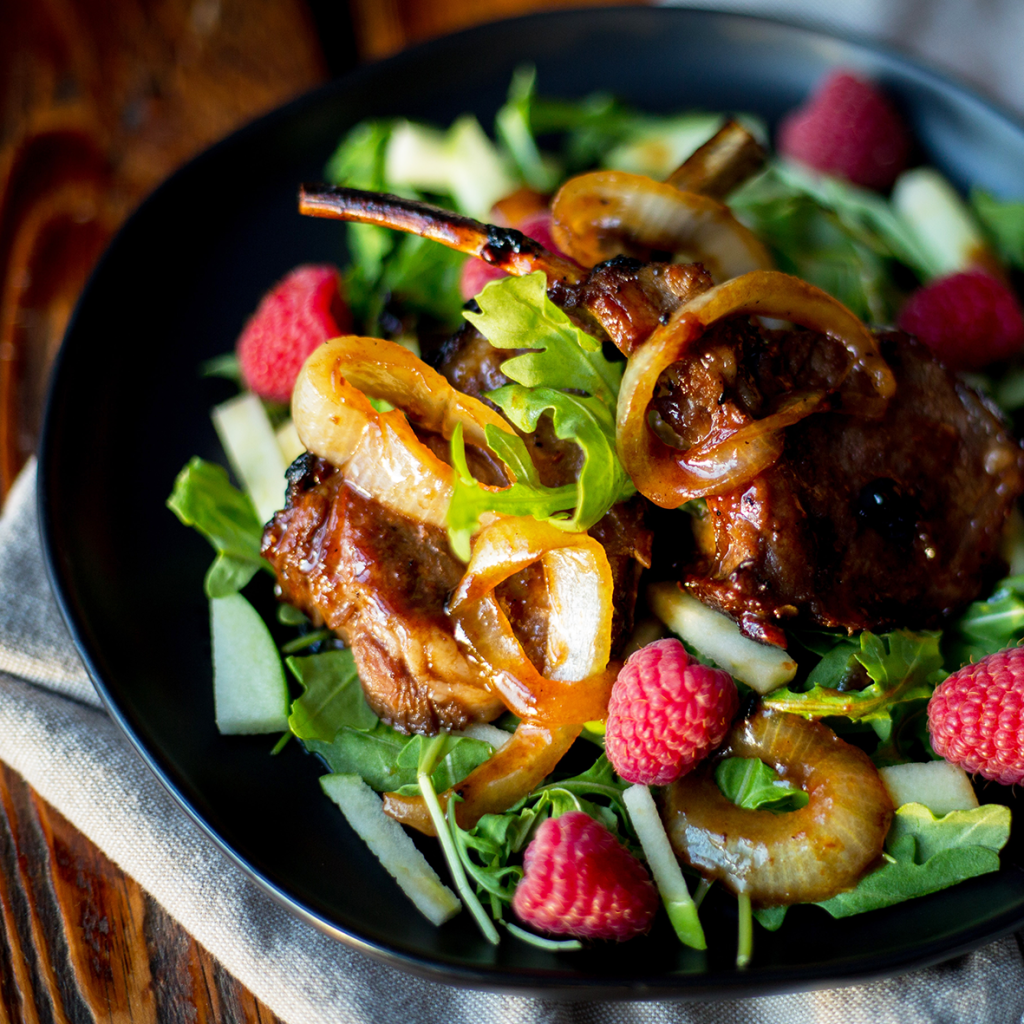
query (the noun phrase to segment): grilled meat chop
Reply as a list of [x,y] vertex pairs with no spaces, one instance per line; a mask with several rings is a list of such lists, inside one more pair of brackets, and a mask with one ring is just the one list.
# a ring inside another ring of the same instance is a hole
[[490,691],[459,649],[444,611],[445,602],[463,575],[463,567],[450,553],[445,533],[397,514],[346,486],[341,473],[324,460],[306,454],[289,468],[287,504],[266,527],[262,551],[277,573],[279,596],[303,611],[313,623],[334,629],[352,649],[368,703],[379,717],[401,731],[434,734],[440,729],[461,729],[473,721],[489,721],[505,710],[499,698]]
[[[820,411],[787,428],[782,458],[748,484],[707,500],[707,509],[696,530],[696,552],[683,559],[681,578],[691,594],[737,619],[750,636],[784,645],[780,625],[791,619],[848,630],[935,627],[978,595],[1003,569],[998,550],[1006,517],[1024,488],[1024,454],[995,410],[911,338],[894,332],[880,336],[881,353],[895,374],[898,387],[883,416],[875,418],[838,411]],[[824,338],[811,332],[770,333],[734,322],[732,332],[745,331],[744,340],[729,339],[728,353],[737,366],[731,389],[753,407],[771,398],[770,391],[824,373],[838,354]],[[693,415],[671,387],[657,409],[677,433],[692,429]],[[714,358],[715,338],[709,338],[705,358]]]

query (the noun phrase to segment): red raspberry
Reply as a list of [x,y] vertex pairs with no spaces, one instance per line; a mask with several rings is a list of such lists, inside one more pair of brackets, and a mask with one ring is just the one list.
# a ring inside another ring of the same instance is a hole
[[242,376],[247,387],[262,398],[279,402],[288,402],[298,373],[309,354],[322,343],[351,329],[350,314],[342,296],[339,273],[335,267],[306,265],[296,268],[266,294],[238,338],[237,351]]
[[940,278],[913,292],[898,317],[899,327],[928,345],[938,358],[954,369],[977,369],[990,363],[1013,355],[1024,347],[1024,319],[1018,300],[1004,283],[979,269]]
[[778,148],[781,153],[816,170],[843,178],[858,185],[879,190],[887,190],[906,165],[910,149],[910,135],[902,118],[883,94],[872,85],[848,72],[840,71],[831,74],[822,82],[808,103],[789,114],[781,123],[778,134]]
[[1024,648],[1011,648],[988,656],[953,673],[935,690],[928,704],[928,719],[932,745],[936,753],[970,773],[978,773],[1005,786],[1024,782]]
[[522,921],[541,931],[590,939],[628,940],[648,930],[659,905],[658,893],[644,866],[624,848],[607,828],[582,811],[573,811],[543,822],[525,853],[524,874],[515,891],[512,908]]
[[[488,282],[507,276],[506,273],[478,258],[471,258],[464,263],[460,285],[461,293],[467,300],[478,294]],[[530,215],[517,225],[511,225],[524,234],[538,242],[551,252],[561,254],[554,242],[551,230],[551,215],[548,210]]]
[[737,688],[728,673],[702,665],[689,657],[679,640],[668,638],[648,645],[631,655],[619,673],[612,690],[606,727],[606,753],[617,773],[627,781],[649,785],[668,785],[690,770],[722,742],[739,707]]

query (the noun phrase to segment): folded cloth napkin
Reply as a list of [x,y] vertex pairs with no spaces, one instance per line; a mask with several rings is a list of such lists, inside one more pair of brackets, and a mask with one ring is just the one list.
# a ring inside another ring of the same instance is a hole
[[1024,960],[1014,936],[937,967],[859,987],[725,1002],[554,1003],[535,998],[455,988],[404,974],[332,939],[282,909],[209,841],[162,787],[104,711],[73,646],[47,582],[38,534],[34,463],[17,480],[0,521],[0,756],[169,911],[200,943],[280,1017],[291,1024],[412,1020],[425,1024],[489,1021],[667,1024],[734,1022],[860,1022],[906,1024],[970,1020],[983,1024],[1024,1019]]

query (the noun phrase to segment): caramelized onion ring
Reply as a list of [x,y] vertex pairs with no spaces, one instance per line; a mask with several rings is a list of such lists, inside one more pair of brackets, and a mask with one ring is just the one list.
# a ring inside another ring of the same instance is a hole
[[[613,581],[604,548],[586,533],[569,533],[532,519],[509,517],[487,524],[476,538],[468,568],[448,607],[458,642],[508,707],[523,719],[510,741],[452,789],[463,798],[456,811],[458,824],[469,829],[483,814],[503,811],[533,790],[553,769],[578,736],[585,721],[604,718],[615,672],[606,668],[610,654]],[[544,675],[530,662],[494,594],[496,586],[538,560],[543,565],[550,609]],[[390,816],[427,834],[435,833],[422,797],[385,794],[384,808]],[[444,806],[452,790],[439,795]]]
[[[346,336],[326,342],[310,355],[299,374],[292,396],[292,418],[305,449],[331,462],[357,490],[411,519],[444,528],[452,491],[452,469],[418,439],[408,420],[449,439],[456,424],[462,422],[468,444],[485,447],[484,432],[488,423],[510,434],[513,428],[497,413],[483,403],[454,389],[448,381],[399,344],[380,339]],[[384,413],[376,412],[366,395],[388,401],[397,408]]]
[[748,893],[753,901],[763,906],[822,901],[853,887],[881,855],[893,812],[892,801],[872,762],[862,751],[845,742],[825,726],[787,713],[763,711],[735,726],[720,755],[760,759],[808,794],[809,804],[798,810],[782,814],[738,808],[719,791],[709,762],[670,786],[665,807],[666,828],[677,855],[707,877],[719,879],[735,893]]
[[656,436],[648,422],[648,409],[661,375],[670,365],[686,358],[709,325],[727,316],[740,314],[759,315],[788,320],[820,332],[841,343],[852,356],[851,365],[864,372],[875,393],[863,402],[866,411],[880,412],[895,390],[895,379],[879,352],[876,339],[858,318],[830,295],[799,279],[776,271],[755,271],[706,291],[677,309],[669,323],[655,331],[629,358],[620,390],[617,412],[617,441],[620,458],[638,490],[660,507],[673,508],[693,498],[725,493],[752,479],[777,460],[782,450],[780,430],[811,413],[825,397],[823,390],[794,395],[775,413],[756,421],[725,405],[709,410],[714,417],[712,430],[700,443],[686,451],[671,447]]
[[754,270],[773,267],[772,259],[763,244],[721,202],[693,192],[682,192],[673,186],[641,175],[615,171],[597,171],[572,178],[560,188],[552,203],[553,237],[560,250],[587,268],[623,253],[623,241],[647,250],[672,252],[690,261],[700,261],[716,281],[723,281]]
[[[472,828],[484,814],[502,812],[533,790],[551,773],[580,733],[581,725],[568,725],[549,728],[523,721],[518,727],[512,738],[487,761],[450,789],[438,795],[441,806],[445,807],[453,791],[463,799],[456,807],[456,819],[461,828]],[[437,835],[422,796],[406,796],[388,792],[384,797],[384,811],[400,822],[428,835]]]
[[[456,638],[509,708],[522,719],[547,725],[577,724],[605,717],[613,676],[607,669],[611,640],[613,580],[606,553],[600,543],[585,533],[569,533],[529,518],[508,517],[485,526],[476,539],[466,573],[449,604],[448,613],[455,626]],[[536,561],[543,565],[549,608],[544,675],[530,661],[493,592],[498,585]]]

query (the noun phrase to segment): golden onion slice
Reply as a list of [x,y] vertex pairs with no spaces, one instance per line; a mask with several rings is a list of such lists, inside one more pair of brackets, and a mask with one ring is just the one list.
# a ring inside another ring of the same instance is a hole
[[719,879],[735,893],[747,893],[755,904],[769,906],[822,901],[851,888],[879,860],[893,814],[892,801],[874,765],[863,751],[845,742],[826,726],[787,713],[764,711],[735,725],[719,756],[758,758],[808,794],[809,802],[803,808],[786,813],[738,808],[719,791],[710,762],[682,778],[667,790],[664,811],[667,831],[677,856],[709,878]]
[[[476,538],[466,574],[449,603],[448,613],[454,625],[456,638],[506,704],[520,718],[549,725],[576,724],[604,717],[611,684],[607,667],[610,654],[613,581],[607,555],[599,542],[585,533],[570,533],[531,518],[507,517],[485,526]],[[498,601],[494,589],[515,574],[538,561],[543,568],[548,612],[544,674],[531,663]]]
[[896,389],[892,372],[881,357],[875,337],[855,315],[828,294],[802,280],[780,272],[760,270],[725,282],[685,303],[629,357],[619,395],[617,411],[617,441],[620,458],[638,490],[656,504],[672,509],[691,499],[725,493],[752,479],[775,462],[782,451],[781,430],[813,412],[828,394],[823,389],[792,394],[775,412],[757,421],[726,401],[707,403],[712,428],[690,449],[675,448],[660,438],[650,425],[648,409],[663,371],[691,355],[708,326],[728,316],[748,314],[786,320],[820,332],[842,344],[852,358],[846,375],[855,368],[865,375],[872,393],[859,399],[861,412],[878,416]]
[[[463,425],[467,444],[485,448],[484,430],[488,424],[511,434],[513,429],[499,414],[479,400],[455,390],[447,380],[398,343],[366,337],[344,336],[325,343],[310,355],[299,374],[292,396],[292,418],[305,449],[333,463],[355,489],[413,520],[444,528],[452,491],[452,469],[420,441],[409,422],[449,439],[457,422]],[[368,396],[386,401],[396,408],[382,413],[373,407]]]
[[728,207],[714,199],[639,175],[617,171],[597,171],[572,178],[562,186],[552,202],[552,234],[559,249],[587,268],[627,251],[669,251],[685,262],[701,262],[716,281],[724,281],[751,271],[773,267],[772,259],[761,241],[736,219]]

